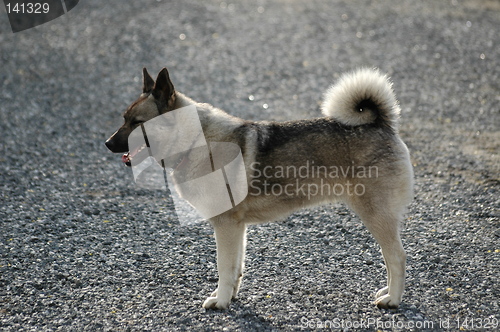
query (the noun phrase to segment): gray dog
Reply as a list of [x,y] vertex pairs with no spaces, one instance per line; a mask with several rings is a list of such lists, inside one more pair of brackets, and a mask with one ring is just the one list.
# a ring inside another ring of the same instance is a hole
[[[165,67],[158,75],[155,82],[144,68],[143,94],[124,112],[125,124],[106,141],[106,146],[114,153],[125,153],[121,159],[130,166],[135,153],[129,151],[128,138],[132,131],[157,116],[192,105],[196,107],[206,142],[230,142],[241,148],[247,179],[248,193],[244,200],[229,210],[209,219],[215,231],[217,249],[218,287],[203,303],[204,308],[226,309],[238,293],[243,275],[247,225],[279,220],[302,208],[338,201],[344,202],[359,216],[381,247],[387,270],[387,286],[377,291],[375,303],[380,308],[396,308],[400,304],[404,289],[406,256],[400,237],[399,226],[406,208],[413,196],[413,172],[407,147],[398,135],[398,121],[400,110],[388,78],[376,70],[364,69],[345,75],[326,92],[322,106],[323,118],[284,122],[253,122],[234,117],[210,105],[198,103],[175,90]],[[170,167],[175,169],[179,166],[173,161]]]

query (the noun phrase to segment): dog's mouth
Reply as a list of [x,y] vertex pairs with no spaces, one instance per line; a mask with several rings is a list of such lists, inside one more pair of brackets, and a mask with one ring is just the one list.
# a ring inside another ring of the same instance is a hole
[[[165,166],[170,168],[174,171],[177,171],[185,167],[187,163],[188,158],[186,153],[181,153],[171,158],[171,163],[167,162]],[[132,165],[132,160],[141,152],[148,146],[144,144],[135,149],[126,153],[122,155],[122,161],[126,166],[131,167]],[[162,162],[166,162],[163,159]]]
[[135,149],[126,153],[122,155],[122,162],[125,163],[126,166],[131,167],[132,165],[132,159],[138,154],[146,148],[146,145],[144,144]]

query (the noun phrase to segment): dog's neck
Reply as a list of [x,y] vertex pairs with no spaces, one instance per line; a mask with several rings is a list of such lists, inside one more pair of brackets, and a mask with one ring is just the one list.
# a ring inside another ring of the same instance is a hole
[[177,109],[188,106],[192,105],[196,105],[197,103],[193,100],[185,95],[177,91],[175,93],[175,101],[174,110]]
[[176,100],[174,109],[178,109],[184,107],[192,105],[196,106],[203,131],[207,141],[222,142],[227,141],[231,142],[235,139],[233,138],[235,129],[239,127],[245,123],[245,121],[239,118],[232,116],[221,110],[212,106],[212,105],[204,103],[199,103],[181,93],[176,92]]

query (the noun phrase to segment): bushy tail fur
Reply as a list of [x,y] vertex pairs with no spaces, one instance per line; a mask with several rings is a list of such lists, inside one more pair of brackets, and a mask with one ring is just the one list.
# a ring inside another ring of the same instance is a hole
[[400,111],[399,106],[392,89],[392,84],[387,76],[381,74],[377,69],[360,69],[360,70],[343,75],[338,82],[334,85],[326,92],[322,106],[322,113],[326,116],[334,118],[339,122],[351,126],[356,126],[373,123],[382,127],[390,128],[396,132]]

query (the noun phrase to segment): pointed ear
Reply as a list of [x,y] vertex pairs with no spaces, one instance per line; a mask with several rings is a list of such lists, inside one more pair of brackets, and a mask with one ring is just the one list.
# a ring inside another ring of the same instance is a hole
[[152,91],[155,83],[154,81],[148,72],[146,68],[143,68],[143,93],[148,93]]
[[170,79],[167,69],[163,68],[159,73],[156,80],[152,93],[156,99],[163,99],[168,102],[168,101],[174,93],[174,87]]

